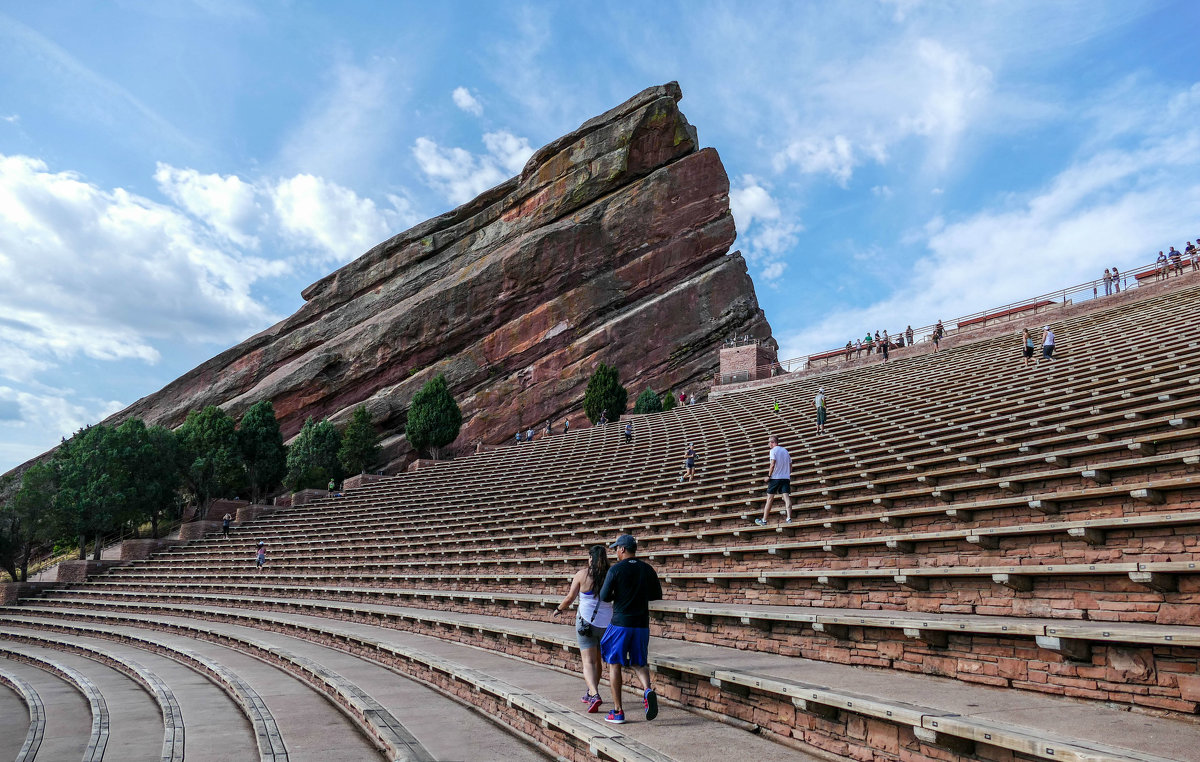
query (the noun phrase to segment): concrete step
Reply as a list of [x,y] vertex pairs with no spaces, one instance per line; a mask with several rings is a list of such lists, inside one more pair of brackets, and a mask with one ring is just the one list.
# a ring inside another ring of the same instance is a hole
[[16,652],[55,662],[75,670],[84,675],[99,689],[104,698],[109,718],[109,732],[104,751],[104,758],[126,760],[130,762],[161,762],[163,749],[163,719],[158,705],[138,683],[115,669],[73,653],[21,643],[3,642],[0,646],[6,651]]
[[[65,680],[32,665],[8,659],[0,659],[0,670],[18,677],[30,684],[41,699],[45,714],[45,726],[37,757],[41,760],[81,760],[88,744],[92,722],[92,717],[89,705],[77,688]],[[23,719],[27,719],[27,713],[22,713]]]
[[187,762],[217,762],[244,757],[248,751],[255,749],[255,739],[251,725],[236,703],[224,692],[200,673],[170,658],[141,649],[107,640],[75,636],[56,632],[34,633],[69,646],[75,646],[106,654],[115,659],[136,662],[154,673],[168,686],[175,699],[186,733],[185,751]]

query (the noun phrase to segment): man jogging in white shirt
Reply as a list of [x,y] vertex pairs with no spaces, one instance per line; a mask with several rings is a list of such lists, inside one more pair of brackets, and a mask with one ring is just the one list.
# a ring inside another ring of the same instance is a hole
[[786,516],[785,523],[790,523],[792,519],[790,493],[790,482],[791,464],[790,455],[786,449],[778,445],[778,439],[774,435],[769,438],[770,450],[770,460],[769,473],[765,480],[767,484],[767,495],[762,518],[754,520],[758,526],[767,526],[767,521],[774,496],[778,493],[782,495],[785,505]]

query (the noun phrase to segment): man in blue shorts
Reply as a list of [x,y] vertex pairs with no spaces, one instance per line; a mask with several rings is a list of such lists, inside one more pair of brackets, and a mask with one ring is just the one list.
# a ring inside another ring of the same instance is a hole
[[614,707],[604,719],[609,723],[620,724],[625,722],[622,700],[622,667],[631,667],[643,688],[643,703],[646,720],[653,720],[658,714],[657,696],[652,688],[648,665],[649,613],[648,602],[662,599],[662,590],[656,573],[652,567],[636,557],[637,543],[633,535],[623,534],[609,547],[616,551],[618,562],[610,567],[599,594],[599,600],[613,602],[613,613],[611,623],[606,629],[600,644],[602,660],[609,665],[609,678]]
[[767,526],[773,499],[776,494],[782,495],[786,513],[785,523],[791,523],[792,519],[790,492],[791,458],[787,450],[779,445],[777,437],[773,435],[769,437],[770,453],[769,473],[765,480],[767,484],[767,495],[762,518],[754,520],[756,525]]

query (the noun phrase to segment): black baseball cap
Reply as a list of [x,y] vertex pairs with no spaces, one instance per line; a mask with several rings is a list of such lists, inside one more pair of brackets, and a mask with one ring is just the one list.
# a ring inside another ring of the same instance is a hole
[[615,549],[619,547],[623,547],[628,550],[636,551],[637,546],[637,542],[635,537],[629,534],[623,534],[618,537],[616,541],[609,546],[610,549]]

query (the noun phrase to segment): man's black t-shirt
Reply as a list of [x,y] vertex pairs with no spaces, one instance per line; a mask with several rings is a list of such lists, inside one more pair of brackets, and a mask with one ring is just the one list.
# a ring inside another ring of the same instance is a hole
[[649,601],[662,599],[662,590],[656,573],[650,565],[636,558],[629,558],[614,565],[609,569],[599,596],[600,600],[613,602],[612,624],[619,626],[637,628],[649,628]]

